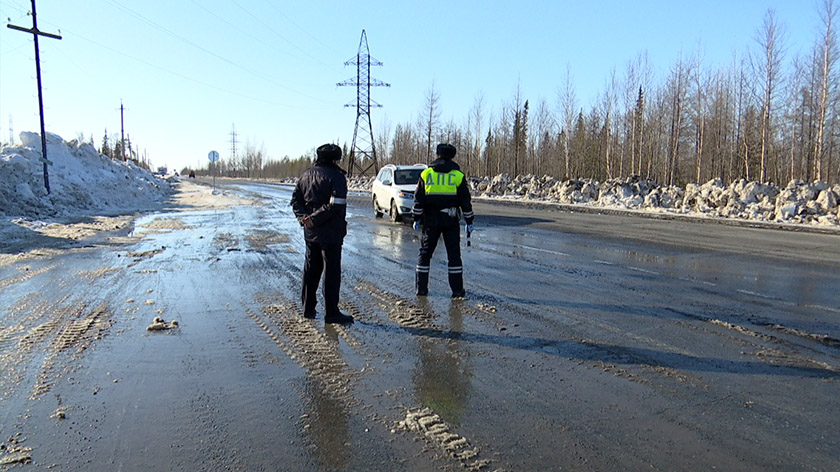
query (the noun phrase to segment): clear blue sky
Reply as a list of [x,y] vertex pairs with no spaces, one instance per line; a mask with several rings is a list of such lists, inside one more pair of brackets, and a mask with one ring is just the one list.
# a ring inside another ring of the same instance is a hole
[[[373,100],[384,106],[372,110],[373,127],[415,122],[433,83],[440,98],[441,120],[463,124],[477,96],[483,95],[487,117],[512,100],[518,85],[525,100],[554,104],[569,66],[579,105],[587,109],[604,89],[613,69],[621,79],[629,62],[646,51],[654,68],[654,84],[658,84],[678,59],[700,51],[705,70],[730,64],[734,55],[758,47],[754,39],[768,9],[773,9],[786,32],[787,61],[812,47],[820,29],[817,0],[604,0],[587,2],[566,0],[524,1],[404,1],[144,0],[37,0],[38,24],[42,31],[62,34],[63,40],[40,38],[47,130],[70,140],[80,133],[100,144],[106,127],[109,133],[120,133],[120,103],[125,104],[125,130],[156,167],[205,166],[209,150],[217,150],[224,160],[230,156],[232,125],[236,128],[239,151],[250,143],[276,159],[306,155],[325,142],[351,143],[357,110],[343,106],[355,102],[355,88],[335,85],[355,75],[355,68],[343,64],[356,55],[362,30],[366,30],[371,55],[385,64],[372,69],[371,76],[392,85],[372,89]],[[0,138],[8,142],[9,116],[15,133],[39,130],[32,35],[4,27],[0,29]],[[30,0],[0,0],[0,15],[5,23],[31,27]]]

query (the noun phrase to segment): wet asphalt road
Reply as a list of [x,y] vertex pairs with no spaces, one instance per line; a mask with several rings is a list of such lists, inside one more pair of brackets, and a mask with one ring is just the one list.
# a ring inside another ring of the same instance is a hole
[[[449,300],[443,246],[434,255],[429,298],[413,297],[413,272],[420,240],[409,226],[374,218],[366,196],[350,199],[341,307],[358,319],[351,327],[324,326],[322,318],[304,321],[297,302],[304,241],[289,207],[290,188],[264,184],[229,184],[228,190],[256,200],[256,205],[214,210],[165,212],[140,218],[128,240],[112,239],[68,251],[53,251],[0,268],[1,432],[7,448],[32,457],[20,470],[384,470],[834,470],[838,469],[840,395],[840,236],[555,210],[476,203],[477,224],[471,247],[463,247],[468,301]],[[145,330],[155,316],[179,320],[179,328],[156,333]]]

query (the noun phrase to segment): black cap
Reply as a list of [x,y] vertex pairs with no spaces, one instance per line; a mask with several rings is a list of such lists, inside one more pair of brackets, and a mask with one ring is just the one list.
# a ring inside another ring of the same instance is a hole
[[319,147],[318,147],[316,152],[318,161],[335,161],[340,160],[342,156],[342,152],[340,147],[334,144],[325,144]]
[[456,154],[456,148],[450,144],[442,143],[437,145],[436,152],[437,155],[444,159],[452,159]]

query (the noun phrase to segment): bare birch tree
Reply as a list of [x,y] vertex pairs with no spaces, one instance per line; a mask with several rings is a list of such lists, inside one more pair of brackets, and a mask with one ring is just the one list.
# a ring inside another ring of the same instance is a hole
[[563,144],[564,171],[563,175],[565,179],[571,178],[570,164],[571,142],[571,137],[575,123],[577,108],[577,101],[575,91],[572,80],[571,67],[567,63],[566,72],[563,84],[559,91],[559,108],[561,116]]
[[678,167],[683,115],[683,110],[687,85],[688,68],[684,60],[680,58],[672,71],[669,82],[670,106],[670,117],[668,149],[668,161],[666,167],[666,185],[676,185],[677,167]]
[[707,113],[705,103],[709,94],[707,81],[698,69],[694,75],[694,86],[695,90],[694,103],[695,156],[695,182],[702,183],[702,176],[705,138]]
[[776,18],[775,10],[770,9],[766,13],[762,27],[756,32],[756,41],[760,48],[759,55],[753,57],[753,70],[758,87],[760,116],[759,167],[759,181],[766,181],[768,170],[768,154],[771,150],[774,139],[774,130],[773,125],[775,93],[779,85],[782,61],[782,43],[783,29]]
[[439,106],[440,96],[436,90],[434,80],[426,94],[425,106],[423,114],[423,129],[426,140],[426,165],[431,163],[433,139],[437,131],[440,114]]
[[833,27],[837,12],[836,0],[823,0],[822,6],[819,12],[823,27],[822,41],[816,44],[815,57],[820,61],[815,65],[818,77],[816,132],[814,143],[815,176],[820,181],[824,176],[823,162],[824,158],[825,132],[827,117],[829,110],[829,100],[836,97],[836,70],[837,57],[836,34]]
[[556,127],[556,123],[547,103],[543,98],[538,103],[533,116],[534,130],[530,135],[528,147],[530,155],[530,161],[532,166],[529,172],[537,175],[550,173],[555,164],[556,156],[554,150],[554,141],[553,137]]
[[614,177],[614,165],[612,152],[613,150],[613,137],[612,124],[614,112],[616,105],[616,92],[618,88],[615,69],[611,69],[609,81],[606,84],[601,103],[601,107],[604,119],[601,147],[605,172],[608,178]]
[[480,172],[479,160],[481,159],[484,140],[484,130],[483,126],[485,101],[483,93],[479,93],[475,98],[471,109],[468,116],[468,124],[469,134],[472,139],[468,153],[466,165],[468,172],[472,173],[476,171]]
[[[377,158],[380,163],[389,162],[396,162],[395,157],[391,154],[391,150],[389,144],[391,141],[391,124],[386,114],[381,119],[379,119],[377,128],[378,130],[375,140],[375,146],[377,153]],[[374,169],[374,172],[378,172],[378,169]]]

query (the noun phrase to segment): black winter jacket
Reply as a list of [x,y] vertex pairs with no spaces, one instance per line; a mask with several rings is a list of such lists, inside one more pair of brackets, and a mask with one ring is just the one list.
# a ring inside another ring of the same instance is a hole
[[313,227],[304,227],[304,236],[306,241],[324,244],[341,244],[347,231],[346,219],[346,208],[347,186],[345,171],[332,161],[316,161],[314,166],[304,172],[298,180],[292,195],[291,205],[296,216],[303,226],[303,217],[309,217]]

